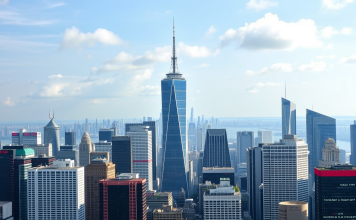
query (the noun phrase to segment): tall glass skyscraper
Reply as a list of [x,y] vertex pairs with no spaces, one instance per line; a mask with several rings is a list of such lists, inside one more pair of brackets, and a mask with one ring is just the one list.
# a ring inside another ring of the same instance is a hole
[[282,139],[284,138],[284,134],[285,135],[291,134],[296,135],[296,104],[284,98],[281,99],[282,105]]
[[171,70],[161,82],[162,106],[163,130],[162,141],[163,155],[162,178],[162,191],[167,192],[172,192],[175,198],[179,197],[182,187],[186,193],[188,191],[188,182],[187,180],[188,164],[187,158],[188,152],[186,141],[186,81],[179,72],[177,64],[177,58],[175,52],[175,38],[174,25],[173,27],[173,54],[171,60]]
[[241,163],[246,163],[246,150],[255,146],[254,139],[254,132],[252,131],[240,131],[242,132],[237,132],[237,136],[236,153],[237,151],[236,162],[238,166]]

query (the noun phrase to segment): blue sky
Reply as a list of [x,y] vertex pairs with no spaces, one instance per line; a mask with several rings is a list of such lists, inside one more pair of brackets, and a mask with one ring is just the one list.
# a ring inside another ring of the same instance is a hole
[[55,109],[57,118],[63,119],[97,118],[130,118],[146,116],[159,117],[161,105],[160,81],[169,70],[172,42],[172,21],[174,16],[176,28],[176,39],[179,70],[188,81],[187,108],[194,107],[196,114],[217,117],[264,117],[281,115],[280,97],[284,95],[284,83],[287,82],[287,98],[296,103],[298,116],[304,116],[306,107],[327,115],[352,116],[356,110],[356,105],[352,100],[356,93],[355,80],[356,55],[355,32],[356,18],[354,14],[356,7],[354,0],[287,1],[269,0],[210,1],[48,1],[22,1],[0,0],[0,121],[25,120],[41,120],[47,117],[48,109]]

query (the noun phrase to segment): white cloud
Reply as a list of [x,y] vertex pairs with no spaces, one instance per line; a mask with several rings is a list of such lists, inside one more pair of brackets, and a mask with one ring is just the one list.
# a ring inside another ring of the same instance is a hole
[[40,26],[52,24],[56,22],[57,21],[51,20],[35,20],[25,17],[20,13],[12,11],[0,11],[0,23],[4,24],[17,25],[23,25],[36,26]]
[[122,45],[126,43],[119,37],[119,36],[108,30],[107,29],[99,28],[93,33],[87,32],[89,33],[86,33],[80,32],[78,28],[74,27],[65,30],[60,46],[61,49],[75,48],[79,48],[95,46],[98,42],[104,45]]
[[0,0],[0,5],[4,5],[8,3],[10,1],[8,0]]
[[213,25],[211,26],[210,26],[208,30],[205,34],[206,37],[208,37],[214,34],[217,30]]
[[195,68],[203,68],[208,67],[211,65],[209,64],[203,63],[194,67]]
[[268,0],[250,0],[247,4],[246,8],[247,7],[249,9],[261,10],[266,9],[272,7],[278,6],[278,4],[277,2],[273,2]]
[[3,102],[4,104],[8,106],[12,106],[16,104],[13,102],[11,102],[11,98],[10,97],[6,97],[8,98],[4,101]]
[[58,78],[62,78],[64,77],[60,74],[56,74],[58,75],[52,75],[47,77],[51,79]]
[[218,54],[220,52],[218,48],[214,51],[212,51],[204,46],[198,47],[200,46],[190,46],[181,42],[177,45],[179,46],[178,48],[179,52],[181,52],[190,57],[205,57],[214,56]]
[[324,44],[317,39],[317,27],[312,19],[302,19],[296,22],[285,22],[280,20],[277,15],[267,13],[264,17],[250,24],[246,23],[245,26],[237,29],[228,29],[223,35],[219,37],[222,46],[226,46],[232,42],[236,42],[240,48],[255,50],[263,50],[267,49],[278,50],[293,50],[300,47],[305,47],[309,48],[314,47],[320,47]]
[[251,70],[247,70],[245,73],[245,75],[251,76],[254,75],[261,75],[269,73],[278,72],[289,72],[293,71],[292,64],[288,63],[276,63],[267,68],[267,67],[264,68],[257,72]]
[[48,8],[54,8],[66,5],[66,3],[64,2],[57,2],[59,3],[54,3],[49,5]]
[[326,27],[321,30],[321,36],[325,38],[330,38],[335,35],[342,34],[346,35],[350,35],[352,31],[352,28],[345,27],[340,31],[335,30],[333,27],[329,26]]
[[106,100],[100,99],[94,99],[92,100],[88,103],[95,104],[101,104],[106,103]]
[[354,55],[349,56],[351,57],[345,57],[340,60],[340,63],[347,64],[356,64],[356,54]]
[[332,50],[334,46],[332,45],[334,44],[329,44],[324,46],[324,50]]
[[259,92],[261,88],[272,87],[277,87],[283,85],[283,83],[278,83],[268,82],[264,83],[260,82],[258,83],[257,83],[253,85],[247,87],[248,93],[257,93]]
[[342,34],[349,35],[352,33],[352,28],[344,27],[341,31]]
[[317,59],[332,59],[336,57],[335,55],[323,55],[325,56],[319,55],[321,56],[316,56]]
[[337,10],[345,7],[349,4],[355,1],[353,0],[322,0],[322,7],[326,9],[332,9]]
[[322,61],[318,62],[311,61],[311,63],[309,64],[304,64],[299,67],[299,71],[306,72],[304,71],[313,72],[317,72],[324,71],[326,67],[326,63]]

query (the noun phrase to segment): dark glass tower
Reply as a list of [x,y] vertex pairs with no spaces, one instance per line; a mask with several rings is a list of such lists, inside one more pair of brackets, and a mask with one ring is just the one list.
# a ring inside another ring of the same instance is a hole
[[115,133],[113,128],[108,129],[104,129],[102,127],[99,131],[99,141],[103,141],[112,142],[112,138],[115,134]]
[[282,137],[283,139],[285,134],[286,135],[291,134],[296,135],[296,105],[292,102],[284,98],[281,99],[282,105]]
[[133,171],[133,167],[132,146],[132,141],[131,136],[114,136],[112,139],[112,161],[115,166],[116,173],[132,173]]
[[227,138],[226,129],[207,129],[206,136],[204,151],[203,166],[204,167],[232,167],[231,165],[231,161],[229,151]]
[[242,132],[237,132],[237,136],[236,153],[237,151],[236,160],[236,164],[238,165],[241,163],[246,163],[246,150],[251,147],[251,148],[255,146],[254,140],[255,142],[255,140],[253,131],[240,131]]
[[172,192],[174,198],[178,198],[182,188],[183,188],[185,192],[189,192],[188,187],[187,175],[188,169],[186,139],[186,81],[178,71],[177,58],[175,52],[175,37],[174,26],[173,29],[173,52],[171,64],[171,70],[161,82],[162,109],[163,127],[162,144],[163,152],[162,183],[162,191]]
[[65,145],[76,145],[76,132],[65,132]]
[[350,164],[354,165],[355,167],[356,165],[356,120],[355,120],[353,125],[350,125],[350,137],[351,147]]

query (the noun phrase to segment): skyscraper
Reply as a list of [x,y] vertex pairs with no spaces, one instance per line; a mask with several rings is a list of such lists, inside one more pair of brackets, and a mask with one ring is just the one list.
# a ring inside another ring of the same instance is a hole
[[191,114],[190,123],[193,123],[194,121],[194,117],[193,106],[191,109]]
[[279,143],[267,144],[262,146],[263,170],[263,219],[268,220],[278,219],[278,203],[285,201],[301,201],[308,202],[308,146],[303,139],[297,139],[297,135],[285,135],[283,140],[282,138]]
[[355,167],[356,165],[356,120],[355,120],[353,125],[350,125],[350,137],[351,147],[350,164],[354,165]]
[[198,152],[202,151],[203,149],[202,145],[203,141],[202,139],[203,137],[202,132],[202,128],[198,127],[197,126],[196,137],[196,147]]
[[163,156],[162,179],[162,191],[168,191],[172,192],[174,198],[178,197],[181,190],[183,188],[185,192],[188,192],[187,171],[188,173],[188,163],[187,159],[188,155],[188,150],[186,144],[186,81],[179,72],[177,64],[177,59],[175,51],[175,38],[174,25],[173,28],[173,52],[171,60],[171,70],[161,82],[163,129],[162,145],[164,153]]
[[115,134],[114,133],[114,128],[107,129],[105,128],[101,128],[99,131],[99,141],[103,141],[112,142],[112,138]]
[[86,132],[85,131],[82,137],[81,142],[79,145],[79,160],[80,166],[87,166],[90,162],[90,157],[89,159],[90,152],[95,151],[95,144],[90,142],[92,141],[91,140],[89,134]]
[[189,122],[188,137],[188,142],[189,148],[188,146],[189,151],[197,150],[196,149],[196,128],[195,123],[191,122],[190,124]]
[[231,162],[229,151],[227,138],[226,129],[207,129],[206,136],[206,138],[204,150],[203,167],[232,167]]
[[330,167],[335,164],[339,164],[341,163],[340,158],[340,149],[336,147],[336,143],[335,142],[332,138],[328,138],[325,142],[325,144],[322,150],[322,160],[319,161],[319,166],[322,167]]
[[44,128],[44,144],[47,144],[52,143],[52,152],[53,156],[57,156],[57,153],[60,149],[60,136],[59,131],[60,127],[54,122],[54,116],[52,117],[50,117],[50,121],[49,122]]
[[76,145],[76,132],[65,132],[65,145]]
[[117,173],[121,174],[122,173],[132,173],[133,169],[132,145],[132,140],[131,136],[114,136],[112,139],[112,162],[114,163],[116,172]]
[[282,108],[282,137],[283,139],[284,135],[291,134],[296,135],[296,105],[292,102],[284,98],[281,98]]
[[254,139],[254,132],[252,131],[240,131],[242,132],[237,132],[237,141],[236,148],[237,156],[236,161],[237,165],[241,163],[246,163],[246,149],[250,148],[255,146]]
[[[258,131],[258,143],[273,143],[273,140],[272,131]],[[283,136],[282,138],[284,138]]]

